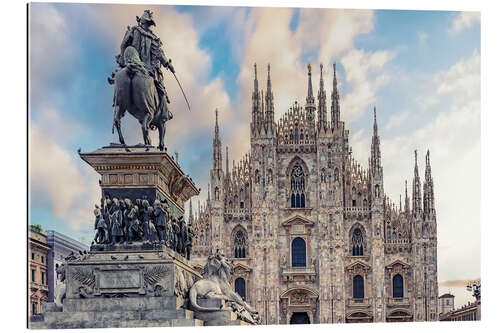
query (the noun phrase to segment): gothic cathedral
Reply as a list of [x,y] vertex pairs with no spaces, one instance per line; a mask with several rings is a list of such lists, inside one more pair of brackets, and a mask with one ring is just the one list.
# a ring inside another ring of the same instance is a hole
[[331,97],[330,120],[327,120],[327,99],[324,85],[322,64],[316,105],[312,87],[310,65],[308,75],[307,95],[304,107],[295,101],[286,113],[276,122],[269,64],[267,70],[267,88],[265,93],[259,90],[256,64],[250,130],[251,150],[230,171],[227,146],[224,171],[217,110],[213,143],[213,164],[211,169],[208,199],[194,215],[191,204],[189,219],[197,235],[193,242],[193,264],[201,271],[208,255],[218,249],[234,260],[233,286],[241,296],[258,310],[265,324],[366,322],[417,321],[438,321],[437,244],[433,181],[428,150],[425,159],[425,177],[421,186],[416,150],[411,202],[406,189],[404,204],[395,205],[384,193],[383,169],[375,108],[371,149],[368,169],[364,169],[352,158],[348,132],[341,118],[335,64]]

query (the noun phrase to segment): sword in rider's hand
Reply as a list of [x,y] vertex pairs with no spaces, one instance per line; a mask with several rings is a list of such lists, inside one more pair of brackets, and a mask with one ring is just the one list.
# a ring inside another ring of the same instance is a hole
[[168,63],[168,67],[171,72],[176,80],[182,93],[187,104],[189,111],[190,109],[190,105],[182,87],[175,73],[175,71],[172,65],[171,64],[171,59],[169,59]]

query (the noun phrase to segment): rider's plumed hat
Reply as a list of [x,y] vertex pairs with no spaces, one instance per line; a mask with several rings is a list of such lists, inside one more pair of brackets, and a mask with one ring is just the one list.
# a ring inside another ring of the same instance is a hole
[[152,14],[154,13],[149,10],[145,10],[143,14],[140,18],[137,16],[136,15],[137,22],[141,22],[148,23],[154,26],[156,26],[154,19],[153,21],[153,17]]

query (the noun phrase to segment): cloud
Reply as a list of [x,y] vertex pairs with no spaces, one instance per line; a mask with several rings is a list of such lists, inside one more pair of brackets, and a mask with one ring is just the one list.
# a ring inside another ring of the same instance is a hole
[[[461,287],[465,288],[469,283],[472,280],[449,280],[438,283],[443,287]],[[475,279],[471,279],[474,280],[479,280],[479,278]]]
[[390,76],[386,70],[385,66],[394,56],[393,52],[385,51],[367,52],[356,49],[352,49],[346,55],[342,57],[341,61],[346,73],[346,80],[352,87],[351,91],[341,100],[341,109],[345,110],[344,114],[347,121],[357,120],[367,109],[367,107],[374,105],[376,100],[376,91],[381,87],[389,82]]
[[30,152],[29,168],[30,198],[31,209],[41,204],[49,204],[55,217],[68,222],[73,230],[77,230],[88,227],[92,220],[92,203],[98,203],[100,192],[98,184],[98,175],[92,170],[81,168],[82,163],[76,153],[71,154],[47,136],[35,124],[30,124],[29,136]]
[[385,126],[385,130],[389,130],[402,124],[410,117],[410,112],[408,111],[404,111],[402,112],[396,113],[391,116]]
[[469,28],[475,24],[480,22],[481,17],[480,12],[461,12],[457,15],[456,15],[452,23],[452,25],[450,29],[450,33],[457,33],[465,29]]
[[418,31],[417,34],[417,36],[419,43],[424,44],[425,44],[428,38],[428,34],[422,31]]

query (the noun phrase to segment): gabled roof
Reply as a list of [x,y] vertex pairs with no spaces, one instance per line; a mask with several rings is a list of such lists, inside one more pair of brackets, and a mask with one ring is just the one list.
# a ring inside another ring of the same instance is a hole
[[411,266],[406,263],[398,259],[386,266],[387,268],[391,268],[398,264],[402,265],[404,267],[409,267]]
[[241,270],[243,270],[245,272],[250,272],[253,270],[250,267],[241,263],[238,263],[234,265],[234,271]]
[[315,222],[306,218],[301,215],[297,214],[295,214],[283,222],[282,223],[283,226],[289,226],[295,224],[302,224],[308,226],[312,226],[316,223]]
[[356,261],[345,267],[347,268],[344,269],[348,270],[353,268],[359,265],[360,266],[361,266],[365,269],[371,269],[371,267],[365,263],[359,260]]

